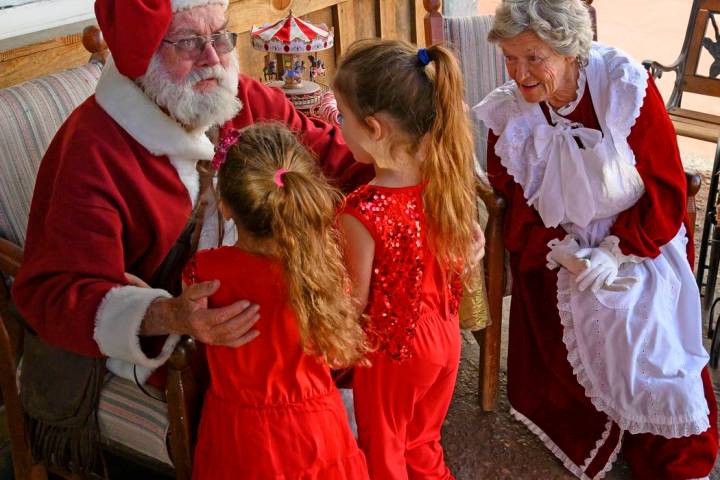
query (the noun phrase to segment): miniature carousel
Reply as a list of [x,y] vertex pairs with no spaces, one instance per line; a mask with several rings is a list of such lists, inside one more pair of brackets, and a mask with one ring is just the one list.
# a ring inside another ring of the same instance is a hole
[[[296,107],[302,110],[308,110],[317,104],[323,91],[327,88],[315,82],[318,76],[325,76],[325,65],[316,53],[334,46],[334,29],[329,29],[323,24],[317,26],[293,16],[292,11],[287,17],[275,23],[268,23],[261,26],[253,26],[251,33],[252,48],[267,52],[263,71],[265,81],[269,86],[281,88]],[[308,80],[303,79],[303,74],[308,71]]]

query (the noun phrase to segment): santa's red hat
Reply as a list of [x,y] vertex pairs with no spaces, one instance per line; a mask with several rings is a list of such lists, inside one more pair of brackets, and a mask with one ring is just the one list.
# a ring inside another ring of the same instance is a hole
[[146,71],[152,57],[159,47],[171,22],[173,13],[205,5],[217,4],[227,8],[229,0],[95,0],[95,13],[99,25],[117,68],[121,74],[133,79],[143,75]]

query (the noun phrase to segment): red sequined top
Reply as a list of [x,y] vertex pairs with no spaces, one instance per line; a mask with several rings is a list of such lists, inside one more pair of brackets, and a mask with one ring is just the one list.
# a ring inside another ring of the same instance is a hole
[[343,212],[357,218],[368,230],[375,242],[373,266],[367,307],[365,313],[370,317],[366,330],[370,340],[379,351],[384,351],[393,359],[401,361],[411,356],[410,345],[415,335],[415,328],[418,321],[424,315],[439,315],[443,318],[456,320],[462,285],[457,277],[448,283],[447,276],[428,247],[427,228],[422,195],[423,185],[399,188],[366,185],[358,188],[346,198]]

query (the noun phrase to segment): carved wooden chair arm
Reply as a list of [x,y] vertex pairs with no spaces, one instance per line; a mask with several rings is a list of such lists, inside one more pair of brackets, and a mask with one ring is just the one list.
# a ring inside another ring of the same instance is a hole
[[192,476],[192,459],[194,443],[194,433],[197,427],[203,398],[203,394],[207,387],[208,375],[200,345],[187,335],[181,338],[167,363],[168,375],[166,390],[166,396],[168,404],[170,450],[176,473],[176,480],[190,480]]
[[702,177],[697,173],[685,171],[687,186],[687,193],[688,197],[695,197],[699,191],[701,187],[702,181]]
[[168,368],[179,371],[182,371],[192,366],[192,356],[197,348],[194,339],[188,336],[183,336],[176,346],[167,363]]
[[506,202],[503,198],[488,185],[485,181],[478,179],[476,182],[476,193],[487,207],[490,214],[501,214],[504,210]]
[[674,72],[676,75],[680,73],[681,65],[684,59],[684,54],[682,54],[674,63],[668,66],[663,65],[656,61],[652,60],[645,60],[641,63],[652,75],[653,79],[657,79],[661,78],[664,72]]

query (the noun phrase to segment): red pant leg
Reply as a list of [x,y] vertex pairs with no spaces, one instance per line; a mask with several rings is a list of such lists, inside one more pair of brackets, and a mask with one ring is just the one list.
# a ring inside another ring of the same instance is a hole
[[640,480],[683,480],[700,478],[708,476],[714,465],[717,457],[718,449],[717,406],[707,366],[702,373],[705,394],[710,410],[709,418],[711,427],[706,431],[700,434],[688,437],[669,439],[651,434],[625,435],[623,453],[629,464],[633,473],[633,478]]
[[418,322],[415,338],[412,345],[413,357],[398,364],[381,351],[371,356],[372,367],[355,369],[353,381],[355,412],[358,429],[358,442],[366,457],[371,480],[401,480],[416,478],[428,480],[453,478],[444,463],[442,449],[439,442],[441,426],[448,409],[454,386],[459,361],[460,337],[457,320],[443,320],[438,317],[425,318]]
[[432,479],[445,480],[453,478],[444,460],[443,450],[440,441],[442,424],[447,414],[452,397],[457,377],[458,364],[443,369],[439,378],[416,403],[414,415],[410,422],[407,433],[406,458],[409,479],[423,480]]

